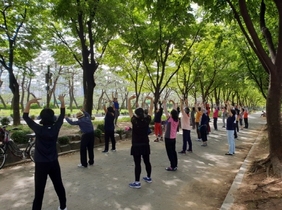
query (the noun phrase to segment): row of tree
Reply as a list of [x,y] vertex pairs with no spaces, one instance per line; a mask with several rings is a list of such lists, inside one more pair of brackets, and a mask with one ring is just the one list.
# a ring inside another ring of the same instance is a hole
[[[282,160],[282,133],[280,117],[282,75],[282,62],[280,58],[282,51],[281,31],[282,17],[282,2],[278,0],[265,2],[261,0],[259,5],[257,1],[235,0],[187,0],[133,0],[129,2],[121,0],[112,1],[94,0],[48,0],[42,1],[26,0],[24,1],[3,1],[1,11],[0,37],[1,41],[0,64],[9,72],[9,86],[13,94],[13,112],[14,124],[19,124],[20,114],[20,90],[18,81],[15,75],[15,68],[28,70],[28,65],[38,54],[43,49],[51,51],[54,59],[59,66],[69,66],[82,69],[82,82],[84,98],[84,107],[88,112],[92,113],[94,89],[97,84],[95,75],[98,70],[104,71],[101,64],[107,65],[120,76],[134,83],[133,90],[137,96],[144,92],[152,92],[155,99],[155,107],[161,96],[165,97],[170,91],[174,91],[181,97],[185,97],[189,94],[201,96],[203,101],[213,98],[216,103],[230,98],[246,104],[250,97],[250,87],[256,85],[267,100],[267,120],[269,128],[270,147],[271,155],[269,159],[275,167],[275,173],[281,172],[282,168],[277,166]],[[249,81],[251,77],[254,82]],[[59,67],[58,72],[63,68]]]

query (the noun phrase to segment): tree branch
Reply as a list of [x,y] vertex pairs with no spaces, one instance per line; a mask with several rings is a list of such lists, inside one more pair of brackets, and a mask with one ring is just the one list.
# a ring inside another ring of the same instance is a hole
[[262,31],[262,32],[267,44],[271,58],[273,63],[275,63],[276,57],[276,50],[273,43],[272,36],[269,30],[266,25],[265,20],[266,4],[265,6],[264,0],[261,1],[260,14],[260,27]]

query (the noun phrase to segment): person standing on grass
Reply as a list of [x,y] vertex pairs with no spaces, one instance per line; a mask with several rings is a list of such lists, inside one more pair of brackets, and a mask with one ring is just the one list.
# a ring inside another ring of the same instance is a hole
[[56,144],[61,126],[62,126],[65,114],[65,110],[64,95],[60,95],[58,99],[61,103],[60,114],[57,120],[56,119],[53,110],[48,108],[43,109],[40,114],[40,120],[40,125],[36,123],[29,117],[29,113],[31,104],[38,102],[41,98],[34,98],[27,102],[26,106],[24,110],[23,117],[29,127],[33,130],[36,135],[35,154],[34,153],[35,171],[34,177],[35,183],[35,197],[33,203],[32,210],[40,210],[42,207],[42,203],[48,174],[54,186],[56,192],[59,199],[60,205],[57,210],[67,210],[66,203],[66,196],[65,189],[63,185],[60,166],[58,160],[58,156]]
[[132,143],[131,150],[130,154],[133,156],[135,167],[135,181],[131,183],[129,183],[129,187],[134,188],[136,189],[141,188],[140,178],[141,172],[141,158],[142,158],[144,162],[147,175],[146,177],[143,177],[143,180],[148,183],[152,183],[151,175],[151,171],[152,169],[150,161],[150,150],[149,139],[148,135],[149,125],[151,121],[151,118],[153,103],[151,103],[150,108],[148,112],[148,115],[145,115],[144,109],[140,108],[136,108],[133,115],[131,101],[136,98],[136,96],[132,96],[128,98],[128,106],[129,116],[131,117],[132,129]]
[[235,115],[236,114],[235,110],[231,108],[230,104],[228,102],[227,107],[227,112],[228,114],[226,130],[227,130],[227,137],[229,148],[228,152],[224,155],[234,155],[235,153],[235,147],[234,130],[235,132],[234,125],[234,121],[236,120]]
[[106,107],[105,103],[103,107],[104,108],[105,114],[104,131],[105,129],[105,147],[104,151],[101,152],[106,153],[107,153],[109,149],[109,139],[111,139],[112,148],[111,151],[116,151],[116,143],[114,133],[115,127],[114,123],[115,117],[115,112],[112,106]]
[[[82,133],[80,147],[80,162],[82,163],[78,164],[79,169],[80,168],[87,168],[88,164],[91,166],[94,164],[94,130],[90,115],[86,111],[82,110],[76,114],[76,116],[78,120],[77,121],[73,121],[67,117],[65,118],[68,123],[72,125],[78,125]],[[88,156],[89,160],[87,164],[87,150],[88,152]]]
[[178,113],[176,109],[176,107],[174,107],[170,113],[168,113],[167,108],[166,102],[165,99],[163,103],[164,107],[164,111],[167,118],[165,129],[165,145],[167,154],[170,162],[170,166],[165,169],[168,171],[177,171],[178,161],[176,149],[176,142],[177,130],[179,122]]
[[[190,119],[189,111],[190,113],[190,111],[188,107],[188,102],[186,98],[185,100],[185,109],[183,106],[183,100],[181,101],[180,108],[182,116],[181,118],[181,122],[183,134],[183,142],[182,151],[178,152],[181,154],[186,154],[186,150],[189,152],[192,152],[192,144],[190,132],[191,132]],[[188,151],[187,148],[187,142],[189,146],[188,149]]]

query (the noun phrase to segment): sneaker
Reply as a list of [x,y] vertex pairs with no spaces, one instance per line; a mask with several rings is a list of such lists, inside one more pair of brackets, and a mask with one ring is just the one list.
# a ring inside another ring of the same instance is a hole
[[196,139],[196,141],[201,141],[201,139]]
[[154,142],[159,142],[159,139],[155,139]]
[[177,153],[181,154],[186,154],[186,152],[184,151],[181,151]]
[[83,166],[82,164],[78,164],[77,167],[82,168],[87,168],[87,166]]
[[229,153],[225,153],[225,155],[229,155],[232,156],[234,154],[232,154],[228,152]]
[[192,153],[192,150],[188,150],[186,151]]
[[177,167],[173,168],[171,167],[167,167],[166,170],[169,171],[176,171],[177,169]]
[[67,210],[67,207],[63,209],[59,208],[61,207],[59,205],[58,210]]
[[108,150],[104,150],[104,151],[101,152],[103,153],[108,153]]
[[133,183],[129,183],[129,187],[137,189],[141,188],[141,183],[139,182],[131,182]]
[[204,143],[200,146],[206,147],[207,145],[208,144]]
[[111,149],[112,152],[116,152],[116,150],[115,149]]
[[143,177],[143,180],[148,183],[152,183],[152,179],[149,177]]

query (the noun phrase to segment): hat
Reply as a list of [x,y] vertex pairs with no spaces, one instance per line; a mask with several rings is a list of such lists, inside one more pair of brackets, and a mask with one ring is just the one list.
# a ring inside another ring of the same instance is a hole
[[52,125],[56,120],[55,116],[54,115],[54,111],[52,109],[47,108],[43,109],[40,113],[40,120],[41,118],[40,124],[47,125]]
[[84,113],[83,112],[79,112],[76,114],[76,118],[80,119],[80,118],[84,117]]

